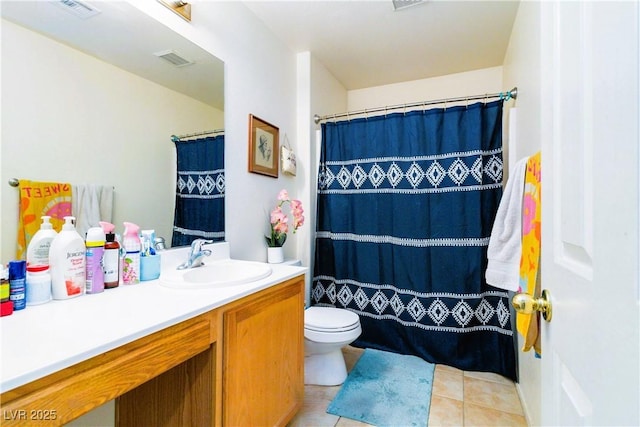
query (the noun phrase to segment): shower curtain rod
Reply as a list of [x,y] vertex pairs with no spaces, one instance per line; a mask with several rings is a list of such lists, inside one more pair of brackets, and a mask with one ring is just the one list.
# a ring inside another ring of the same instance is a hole
[[413,103],[388,106],[342,113],[326,115],[324,116],[314,115],[314,121],[317,125],[322,121],[329,119],[335,119],[339,117],[348,117],[352,115],[357,115],[385,111],[407,108],[438,104],[445,104],[449,102],[458,102],[481,99],[496,98],[507,100],[517,98],[518,89],[515,87],[510,90],[511,91],[488,94],[470,96],[426,101]]
[[189,134],[179,135],[180,136],[172,135],[171,138],[172,142],[180,142],[184,138],[189,138],[198,136],[202,136],[221,133],[224,133],[224,129],[215,129],[217,130],[212,130],[193,133]]

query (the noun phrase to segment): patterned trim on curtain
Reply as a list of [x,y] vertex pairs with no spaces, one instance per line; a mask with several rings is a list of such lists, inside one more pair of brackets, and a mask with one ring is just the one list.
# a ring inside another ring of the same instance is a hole
[[197,238],[203,238],[218,241],[224,240],[225,236],[224,226],[225,222],[224,211],[225,185],[224,154],[224,135],[199,139],[176,142],[177,157],[176,202],[172,242],[172,246],[179,246],[188,245]]
[[312,303],[349,309],[360,315],[363,332],[354,345],[420,356],[430,362],[447,364],[464,370],[491,371],[515,379],[515,357],[509,298],[507,293],[487,285],[484,278],[488,241],[502,191],[502,101],[445,109],[437,109],[324,124],[318,184],[318,217]]

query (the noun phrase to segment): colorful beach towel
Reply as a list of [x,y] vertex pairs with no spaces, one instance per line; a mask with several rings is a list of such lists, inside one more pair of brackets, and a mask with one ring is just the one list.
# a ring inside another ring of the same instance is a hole
[[[522,212],[522,252],[520,264],[520,285],[521,291],[537,298],[540,296],[539,281],[539,271],[541,244],[541,153],[539,152],[528,159],[526,168]],[[537,354],[541,354],[539,330],[539,312],[530,315],[517,313],[517,330],[524,338],[523,351],[528,351],[533,347]]]
[[26,180],[19,180],[20,201],[19,208],[20,209],[18,230],[16,258],[21,260],[25,259],[27,246],[34,234],[39,230],[41,222],[41,216],[51,216],[50,221],[56,231],[60,231],[64,222],[64,216],[72,215],[72,186],[68,183],[39,182]]

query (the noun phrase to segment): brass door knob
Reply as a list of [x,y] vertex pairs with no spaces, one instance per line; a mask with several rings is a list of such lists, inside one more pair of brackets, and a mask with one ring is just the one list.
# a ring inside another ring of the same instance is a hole
[[536,311],[541,311],[544,320],[550,323],[552,316],[552,306],[549,292],[547,290],[543,290],[540,298],[535,298],[527,293],[517,293],[512,299],[512,304],[517,312],[525,314],[530,314]]

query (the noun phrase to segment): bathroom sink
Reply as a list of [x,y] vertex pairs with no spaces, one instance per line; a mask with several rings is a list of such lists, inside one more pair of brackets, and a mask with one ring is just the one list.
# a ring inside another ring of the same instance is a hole
[[232,286],[244,284],[262,279],[268,277],[272,272],[271,267],[267,264],[249,261],[236,260],[226,259],[227,260],[214,261],[195,268],[183,270],[164,270],[161,274],[159,280],[160,285],[167,287],[179,289],[207,289]]

